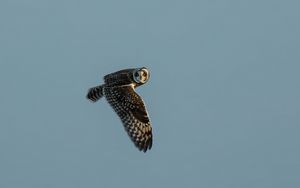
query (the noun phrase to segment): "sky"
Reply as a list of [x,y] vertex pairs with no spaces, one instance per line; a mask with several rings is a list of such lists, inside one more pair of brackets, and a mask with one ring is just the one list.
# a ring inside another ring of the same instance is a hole
[[[85,0],[0,0],[0,115],[0,188],[40,188],[131,187],[170,187],[174,188],[191,187],[220,188],[300,188],[300,118],[300,36],[300,14],[298,1],[262,0],[241,1],[233,0],[200,0],[154,0],[150,1],[130,0]],[[105,100],[92,104],[85,98],[88,88],[102,83],[102,76],[118,70],[146,66],[152,74],[147,83],[136,90],[143,97],[152,121],[154,140],[152,149],[145,153],[138,151],[130,141],[119,119]]]

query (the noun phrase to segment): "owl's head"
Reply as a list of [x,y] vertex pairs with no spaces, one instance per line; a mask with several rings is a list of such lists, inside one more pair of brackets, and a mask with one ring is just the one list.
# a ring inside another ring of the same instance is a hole
[[143,84],[147,82],[149,80],[150,74],[147,68],[143,67],[142,68],[138,68],[136,69],[132,72],[134,81],[138,84]]

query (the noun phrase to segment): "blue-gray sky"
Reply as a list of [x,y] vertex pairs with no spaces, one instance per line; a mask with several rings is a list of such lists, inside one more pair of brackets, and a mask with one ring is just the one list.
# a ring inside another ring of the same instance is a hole
[[[0,115],[0,188],[33,188],[140,187],[151,188],[155,187],[256,188],[300,188],[300,78],[299,74],[300,66],[300,3],[296,1],[264,0],[238,1],[154,0],[150,1],[130,0],[97,1],[93,0],[80,1],[76,0],[1,0],[0,5]],[[154,133],[153,149],[145,154],[137,150],[127,136],[120,121],[104,99],[93,105],[85,99],[87,89],[100,83],[105,74],[124,68],[147,66],[151,72],[151,81],[136,90],[146,101],[153,125]]]

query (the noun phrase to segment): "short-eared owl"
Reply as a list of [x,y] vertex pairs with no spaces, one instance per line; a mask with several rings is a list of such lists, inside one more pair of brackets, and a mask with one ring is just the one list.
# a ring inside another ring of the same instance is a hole
[[115,72],[104,76],[104,84],[94,87],[90,88],[86,97],[93,102],[95,102],[105,95],[105,97],[116,113],[117,113],[121,120],[127,133],[138,149],[145,152],[152,147],[152,129],[151,125],[145,105],[141,97],[135,92],[135,88],[146,83],[150,76],[148,69],[144,67],[140,68],[132,69],[126,69]]

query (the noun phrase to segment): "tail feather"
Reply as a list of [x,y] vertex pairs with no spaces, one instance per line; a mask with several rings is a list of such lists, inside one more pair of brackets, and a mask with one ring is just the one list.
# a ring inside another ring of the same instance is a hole
[[99,86],[98,86],[90,88],[86,97],[91,101],[94,102],[98,101],[102,96],[103,98],[103,86],[101,85]]

